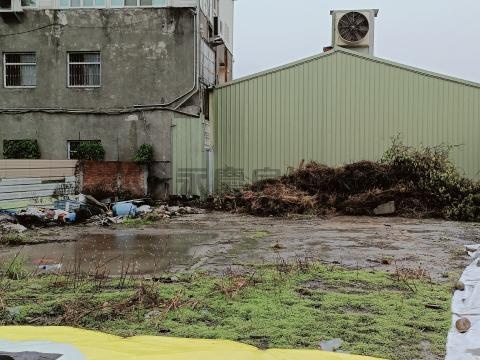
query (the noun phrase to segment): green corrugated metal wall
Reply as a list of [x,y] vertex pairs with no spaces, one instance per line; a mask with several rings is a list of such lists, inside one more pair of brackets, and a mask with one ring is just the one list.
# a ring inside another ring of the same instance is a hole
[[174,118],[172,124],[172,189],[171,194],[176,195],[195,195],[199,196],[207,194],[207,153],[205,149],[205,121],[201,118],[193,118],[186,117],[182,118]]
[[391,137],[401,133],[405,143],[413,145],[437,145],[443,143],[463,146],[453,151],[452,158],[469,177],[479,177],[480,163],[480,86],[463,82],[342,50],[337,50],[331,53],[231,83],[215,89],[213,99],[215,142],[215,162],[217,167],[216,186],[231,183],[231,170],[225,177],[221,169],[234,168],[237,174],[243,170],[245,181],[251,181],[255,170],[264,168],[277,169],[285,173],[289,167],[296,167],[302,159],[319,161],[326,164],[335,165],[366,159],[379,159],[391,143]]

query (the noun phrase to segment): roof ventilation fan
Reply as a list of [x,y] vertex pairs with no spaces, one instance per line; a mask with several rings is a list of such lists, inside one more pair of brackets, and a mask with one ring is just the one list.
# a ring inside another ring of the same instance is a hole
[[358,12],[353,11],[346,14],[341,17],[338,23],[338,30],[341,38],[348,42],[356,43],[364,39],[367,35],[370,27],[369,22],[366,16]]

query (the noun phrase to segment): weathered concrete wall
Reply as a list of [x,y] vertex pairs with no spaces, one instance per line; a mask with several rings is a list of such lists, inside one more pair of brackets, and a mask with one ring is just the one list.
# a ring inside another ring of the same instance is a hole
[[155,161],[170,161],[171,156],[170,143],[170,128],[174,112],[159,110],[133,114],[113,115],[73,114],[50,114],[40,113],[18,114],[0,114],[1,127],[0,136],[0,158],[3,153],[3,140],[26,139],[36,139],[39,145],[42,159],[61,160],[67,159],[67,140],[100,140],[106,152],[105,161],[131,161],[136,148],[145,143],[153,144],[155,152]]
[[171,129],[174,112],[157,110],[141,112],[133,114],[113,115],[57,114],[34,113],[13,115],[9,114],[0,114],[1,129],[0,134],[0,158],[3,158],[3,139],[37,139],[43,159],[65,160],[68,155],[67,140],[100,140],[106,152],[105,161],[131,161],[135,151],[141,144],[148,143],[154,146],[155,162],[150,169],[149,190],[155,197],[161,198],[166,196],[170,191],[171,168]]
[[[19,108],[38,107],[87,109],[121,108],[141,104],[153,104],[168,103],[191,90],[194,84],[195,19],[191,9],[157,8],[149,9],[103,9],[81,10],[35,10],[25,11],[21,24],[15,21],[6,23],[0,19],[0,34],[26,33],[9,36],[0,36],[0,52],[37,52],[37,86],[33,89],[12,89],[0,88],[0,108]],[[67,88],[67,55],[68,51],[101,51],[101,88]],[[3,66],[0,71],[3,80]]]
[[[168,104],[177,99],[182,111],[198,115],[201,103],[195,86],[198,76],[196,72],[197,39],[195,15],[190,8],[157,8],[125,9],[44,10],[25,11],[22,22],[0,20],[0,35],[15,34],[11,36],[0,36],[0,52],[35,52],[37,56],[37,86],[33,89],[15,89],[0,87],[0,160],[3,156],[3,140],[24,139],[37,139],[43,159],[64,160],[68,155],[67,140],[100,140],[106,152],[105,161],[131,161],[136,149],[143,143],[153,144],[155,152],[155,163],[150,167],[149,190],[155,197],[163,197],[170,192],[171,166],[171,126],[175,112],[165,109],[131,112],[134,105]],[[73,51],[101,51],[101,88],[68,88],[67,83],[67,53]],[[3,81],[3,66],[0,72]]]

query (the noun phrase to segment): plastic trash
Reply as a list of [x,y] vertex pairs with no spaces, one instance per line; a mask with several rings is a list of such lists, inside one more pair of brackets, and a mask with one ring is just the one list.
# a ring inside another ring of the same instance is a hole
[[137,213],[145,214],[153,212],[153,208],[152,210],[151,206],[147,205],[143,205],[139,207],[138,206]]
[[54,215],[53,219],[56,220],[60,221],[65,222],[65,219],[68,214],[66,211],[62,210],[54,210]]
[[67,199],[68,200],[59,200],[54,202],[54,208],[59,210],[63,210],[69,212],[79,208],[81,204],[80,203],[79,201]]
[[68,213],[65,217],[65,221],[69,223],[74,223],[76,220],[76,213],[71,212],[73,213]]
[[116,203],[112,208],[114,217],[115,216],[134,216],[137,214],[138,208],[134,204],[127,202],[123,202],[125,203]]
[[4,209],[0,209],[0,215],[8,215],[14,217],[16,214],[17,213],[13,210]]
[[62,268],[62,264],[42,264],[37,267],[41,270],[46,271],[48,271],[47,272],[60,270]]

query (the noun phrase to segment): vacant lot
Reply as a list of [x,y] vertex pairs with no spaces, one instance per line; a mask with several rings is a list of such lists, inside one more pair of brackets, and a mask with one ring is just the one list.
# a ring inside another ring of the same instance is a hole
[[[2,324],[71,325],[123,335],[150,334],[187,337],[232,339],[261,347],[318,348],[320,342],[336,338],[343,339],[342,351],[394,359],[443,359],[447,332],[450,325],[450,309],[451,288],[468,261],[462,250],[463,245],[476,242],[480,229],[476,225],[432,220],[417,220],[393,218],[339,217],[326,220],[307,217],[291,219],[261,218],[218,213],[211,213],[147,225],[134,223],[114,228],[87,226],[37,231],[29,236],[28,242],[42,244],[2,248],[0,254],[3,270],[0,285],[0,320]],[[54,273],[44,273],[38,266],[57,265]]]
[[286,261],[305,259],[354,268],[366,268],[393,271],[401,267],[426,269],[434,281],[447,281],[452,272],[459,273],[469,263],[463,252],[463,245],[477,242],[480,237],[480,227],[472,223],[462,223],[437,220],[423,220],[395,218],[349,217],[335,217],[327,220],[313,217],[279,218],[262,218],[222,213],[212,213],[203,215],[195,215],[149,225],[134,224],[105,228],[90,225],[39,230],[26,236],[26,242],[43,244],[0,248],[0,259],[8,260],[19,252],[26,258],[27,266],[41,262],[62,263],[66,267],[75,264],[86,270],[94,270],[98,267],[106,267],[112,275],[118,274],[122,268],[130,264],[135,274],[150,274],[167,271],[184,271],[200,269],[221,273],[226,269],[239,269],[246,265],[269,263],[282,259]]

